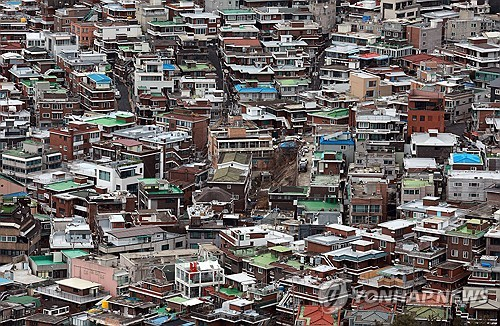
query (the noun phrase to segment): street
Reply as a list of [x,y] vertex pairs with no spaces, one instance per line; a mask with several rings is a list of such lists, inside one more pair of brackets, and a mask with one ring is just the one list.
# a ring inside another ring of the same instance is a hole
[[131,102],[130,101],[128,87],[118,78],[115,79],[116,87],[119,91],[121,95],[121,99],[117,99],[117,110],[119,111],[123,111],[132,112]]

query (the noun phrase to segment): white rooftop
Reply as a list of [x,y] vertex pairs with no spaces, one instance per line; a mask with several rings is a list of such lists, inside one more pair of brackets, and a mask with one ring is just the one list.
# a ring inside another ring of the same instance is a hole
[[[438,146],[451,147],[458,143],[458,136],[454,134],[450,133],[433,133],[437,131],[429,130],[429,133],[413,133],[411,136],[411,143],[417,146]],[[431,133],[435,135],[431,137]]]
[[101,284],[92,282],[78,278],[70,278],[64,280],[56,281],[57,284],[81,290],[93,288],[101,286]]
[[227,274],[226,279],[231,280],[235,282],[247,285],[248,284],[254,284],[256,283],[256,279],[253,277],[245,273],[239,273],[237,274],[228,275]]
[[380,227],[386,228],[390,230],[395,230],[405,228],[410,226],[415,225],[415,222],[409,221],[410,220],[398,219],[396,220],[395,220],[384,222],[377,225]]

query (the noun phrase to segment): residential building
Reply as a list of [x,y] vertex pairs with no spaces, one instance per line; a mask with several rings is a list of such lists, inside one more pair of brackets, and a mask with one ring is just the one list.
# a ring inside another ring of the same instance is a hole
[[137,226],[126,229],[118,229],[108,231],[103,243],[99,244],[98,249],[103,254],[113,254],[118,255],[126,252],[155,251],[185,248],[186,242],[185,235],[170,233],[157,226]]
[[213,287],[225,284],[225,280],[224,269],[220,266],[218,261],[210,260],[206,261],[180,262],[175,264],[175,282],[176,288],[180,290],[183,296],[189,298],[197,298],[203,295],[204,288],[212,286]]
[[408,135],[417,132],[427,132],[432,129],[436,129],[440,133],[444,132],[445,120],[445,98],[443,93],[439,92],[435,92],[411,89],[408,98],[408,124],[407,131]]

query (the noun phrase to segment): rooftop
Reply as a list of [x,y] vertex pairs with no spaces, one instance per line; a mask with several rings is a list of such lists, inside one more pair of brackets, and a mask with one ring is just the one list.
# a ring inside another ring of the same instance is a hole
[[325,201],[305,200],[299,200],[297,204],[297,206],[302,206],[304,207],[306,211],[328,211],[332,210],[336,211],[339,210],[340,205],[337,203]]
[[91,182],[82,183],[78,183],[72,180],[68,180],[66,181],[62,181],[49,184],[45,185],[45,189],[56,192],[64,192],[82,188],[87,187],[93,186],[93,183]]

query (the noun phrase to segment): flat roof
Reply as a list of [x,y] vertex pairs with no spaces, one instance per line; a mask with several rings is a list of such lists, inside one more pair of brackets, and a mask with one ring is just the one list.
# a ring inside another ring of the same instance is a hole
[[99,83],[111,83],[111,78],[104,74],[92,73],[93,74],[89,74],[87,77],[93,80],[94,82]]
[[68,191],[75,189],[78,189],[84,187],[91,186],[94,184],[87,182],[83,184],[77,183],[72,180],[65,180],[67,181],[62,181],[49,184],[45,185],[45,189],[57,192]]
[[56,281],[56,284],[65,286],[78,289],[81,290],[93,288],[101,286],[101,284],[85,280],[78,278],[70,278],[64,280]]

